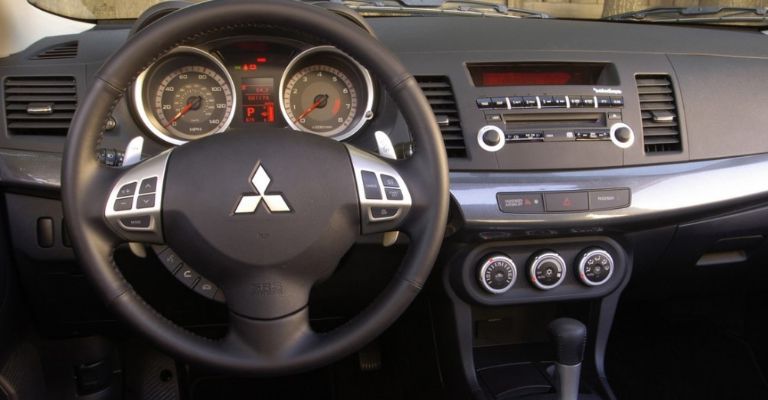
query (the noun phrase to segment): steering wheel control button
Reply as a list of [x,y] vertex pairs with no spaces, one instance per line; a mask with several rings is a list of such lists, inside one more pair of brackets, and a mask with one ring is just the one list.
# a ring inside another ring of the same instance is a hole
[[630,189],[617,189],[615,190],[593,191],[589,193],[589,210],[604,210],[621,208],[630,206]]
[[135,193],[136,188],[137,184],[138,183],[134,182],[122,186],[119,190],[117,196],[120,197],[124,197],[133,196]]
[[385,189],[387,200],[403,200],[403,195],[401,190],[400,189],[390,188],[385,188]]
[[605,284],[611,277],[615,268],[612,256],[605,250],[598,248],[592,248],[584,252],[579,260],[578,269],[578,273],[580,281],[589,286],[599,286]]
[[517,276],[517,269],[515,263],[509,257],[502,255],[497,255],[487,258],[481,265],[479,271],[479,283],[488,292],[494,294],[502,294],[509,290],[515,283]]
[[200,281],[194,287],[194,291],[203,296],[210,299],[213,299],[218,289],[213,283],[206,279],[200,276]]
[[566,276],[566,266],[565,262],[561,256],[554,252],[545,252],[533,257],[529,264],[529,277],[533,285],[542,290],[550,290],[555,288],[563,282]]
[[394,177],[385,174],[381,174],[381,179],[384,186],[385,187],[399,188],[399,185],[397,181]]
[[375,220],[391,219],[396,217],[399,212],[399,208],[385,207],[371,207],[371,218]]
[[502,212],[509,213],[527,214],[528,213],[544,213],[544,203],[542,199],[542,195],[538,193],[497,193],[497,200],[499,208]]
[[124,211],[131,210],[133,203],[133,199],[132,197],[129,197],[125,198],[120,198],[116,199],[113,206],[113,210],[117,212],[118,211]]
[[377,177],[375,173],[370,171],[361,171],[362,180],[365,192],[365,197],[368,199],[382,199],[381,191]]
[[552,193],[544,193],[545,208],[547,212],[562,212],[585,211],[589,209],[589,201],[587,192],[554,192]]
[[157,184],[158,180],[157,177],[154,177],[142,180],[141,185],[139,192],[141,194],[152,193],[156,192]]
[[186,286],[193,289],[195,285],[198,281],[200,277],[198,273],[193,270],[192,268],[185,264],[176,272],[175,276]]
[[183,263],[179,257],[174,251],[168,248],[161,253],[160,253],[158,257],[161,262],[172,274],[176,273]]
[[141,195],[138,197],[137,204],[137,209],[143,209],[150,208],[154,207],[155,203],[155,196],[154,194],[150,194],[148,195]]
[[120,222],[124,228],[129,230],[140,229],[148,229],[151,224],[151,217],[147,215],[143,216],[133,216],[120,218]]
[[478,144],[482,149],[491,152],[495,152],[501,150],[504,146],[506,142],[504,132],[498,126],[492,125],[486,125],[479,129],[477,136]]

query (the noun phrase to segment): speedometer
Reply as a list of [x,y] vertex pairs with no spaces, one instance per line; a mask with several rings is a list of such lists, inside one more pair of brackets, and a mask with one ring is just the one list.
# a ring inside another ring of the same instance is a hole
[[193,47],[179,47],[157,62],[140,75],[134,87],[133,98],[136,111],[147,128],[159,138],[169,143],[177,145],[226,130],[233,119],[236,101],[233,82],[228,72],[218,59],[209,53]]
[[372,118],[373,94],[373,87],[369,72],[344,53],[331,46],[320,46],[306,50],[293,59],[286,69],[281,82],[281,90],[280,103],[284,118],[293,129],[341,140],[348,138],[358,131]]

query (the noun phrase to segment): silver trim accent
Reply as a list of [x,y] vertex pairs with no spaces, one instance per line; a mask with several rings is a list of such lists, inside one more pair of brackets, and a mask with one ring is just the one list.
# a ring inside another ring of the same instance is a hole
[[[161,208],[163,197],[165,174],[171,148],[158,155],[128,169],[114,184],[108,198],[104,213],[105,217],[109,224],[117,234],[128,241],[162,243],[163,237],[161,222]],[[154,207],[138,209],[137,202],[139,195],[141,182],[145,179],[157,177],[157,182],[154,194],[155,198]],[[132,206],[130,210],[114,211],[114,204],[118,197],[119,188],[132,183],[136,183],[135,193],[131,196]],[[126,227],[120,220],[127,217],[137,217],[140,216],[149,216],[151,222],[147,228],[134,228]]]
[[[616,123],[610,126],[610,138],[613,144],[620,148],[625,149],[629,148],[634,144],[635,140],[635,135],[633,129],[625,123]],[[628,142],[624,143],[620,141],[616,138],[615,133],[619,128],[626,128],[630,130],[630,139]]]
[[296,64],[308,56],[317,53],[328,52],[337,54],[349,60],[358,70],[362,75],[366,89],[366,103],[359,120],[355,125],[351,125],[347,130],[328,137],[340,141],[349,138],[359,131],[369,120],[373,118],[373,104],[375,95],[371,76],[367,69],[350,56],[333,46],[325,45],[310,48],[300,53],[290,61],[283,72],[278,89],[279,105],[284,119],[293,130],[317,134],[322,136],[321,134],[307,130],[301,129],[289,118],[286,110],[283,96],[284,92],[285,84],[289,75]]
[[126,147],[124,154],[122,166],[127,167],[139,163],[141,160],[143,150],[144,140],[144,136],[135,136],[129,143]]
[[[581,282],[589,286],[594,287],[602,285],[606,283],[612,276],[615,269],[615,265],[614,261],[612,257],[607,251],[600,249],[593,249],[582,255],[579,262],[578,269],[578,275]],[[593,282],[586,279],[585,274],[586,263],[588,259],[595,255],[601,255],[607,259],[608,259],[610,267],[609,272],[606,278],[601,281],[597,282]]]
[[[685,212],[715,210],[737,200],[757,196],[768,196],[768,179],[764,179],[768,166],[768,153],[751,156],[681,163],[586,170],[517,172],[450,172],[451,194],[456,199],[467,226],[493,226],[519,230],[535,228],[561,228],[570,229],[582,224],[606,226],[622,222],[644,220],[650,221],[667,216],[683,217]],[[628,187],[631,191],[631,206],[619,209],[568,213],[526,214],[502,213],[498,206],[496,196],[500,192],[518,193],[523,192],[579,191]]]
[[[484,289],[493,294],[501,294],[506,292],[515,284],[517,277],[517,267],[513,260],[506,256],[501,255],[497,255],[486,259],[479,270],[479,274],[478,277],[481,285]],[[510,283],[502,289],[495,289],[489,286],[485,280],[485,274],[487,270],[493,263],[499,261],[503,261],[509,263],[512,267],[512,278]]]
[[[506,143],[505,133],[498,127],[494,125],[487,125],[480,128],[477,135],[477,140],[480,147],[485,150],[489,152],[494,152],[498,151],[502,149]],[[501,138],[500,142],[496,145],[492,146],[486,144],[483,140],[483,136],[486,132],[494,130],[498,132]]]
[[285,213],[293,211],[287,203],[283,194],[278,192],[269,193],[268,191],[271,179],[263,164],[259,164],[252,176],[250,182],[255,190],[255,193],[242,194],[233,212],[234,215],[255,213],[262,201],[270,213]]
[[[406,183],[396,169],[385,161],[369,153],[347,144],[346,146],[353,166],[361,213],[364,218],[361,222],[363,233],[370,233],[392,231],[402,219],[406,216],[412,205],[412,199]],[[362,171],[375,172],[381,193],[381,199],[366,199],[362,176]],[[403,196],[403,200],[388,200],[384,191],[384,186],[380,174],[386,174],[396,179]],[[399,208],[395,215],[381,218],[375,218],[370,210],[374,207]]]
[[49,103],[30,103],[27,105],[26,112],[27,114],[36,115],[41,115],[52,114],[54,110],[53,108],[53,104]]
[[230,114],[224,124],[222,124],[220,129],[202,137],[208,136],[226,131],[229,127],[234,117],[235,112],[237,108],[237,96],[236,87],[232,78],[224,64],[211,54],[207,52],[194,47],[186,46],[179,46],[165,55],[161,59],[156,61],[142,72],[137,78],[132,87],[132,97],[131,102],[136,112],[139,116],[144,126],[160,139],[170,144],[177,145],[185,144],[190,141],[173,137],[170,133],[156,126],[147,116],[143,98],[144,85],[148,72],[158,63],[178,53],[190,53],[202,56],[215,64],[220,70],[219,72],[228,80],[232,94],[232,106]]
[[381,131],[376,131],[374,135],[377,145],[378,151],[381,156],[385,158],[392,159],[398,159],[393,145],[389,136],[385,132]]
[[566,95],[565,97],[566,101],[566,108],[570,109],[571,107],[569,96]]
[[[562,283],[567,275],[567,267],[565,261],[558,253],[552,252],[545,252],[537,255],[531,260],[528,271],[529,273],[529,277],[533,285],[542,290],[550,290],[555,288]],[[535,271],[537,267],[546,261],[551,261],[561,266],[562,270],[562,274],[558,281],[551,285],[545,285],[536,278]]]
[[581,369],[581,363],[574,365],[567,365],[556,363],[556,370],[559,377],[559,381],[558,400],[578,400],[579,394],[580,377]]

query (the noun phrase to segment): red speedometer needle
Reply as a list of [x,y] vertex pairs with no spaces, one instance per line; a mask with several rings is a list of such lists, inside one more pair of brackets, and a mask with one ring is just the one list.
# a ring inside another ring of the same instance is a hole
[[297,122],[304,118],[313,111],[321,105],[326,102],[329,96],[327,95],[321,95],[315,98],[318,99],[308,108],[301,114],[297,117],[295,122]]
[[188,103],[164,126],[164,128],[168,128],[170,126],[184,115],[193,108],[197,104],[199,104],[199,98],[195,98]]

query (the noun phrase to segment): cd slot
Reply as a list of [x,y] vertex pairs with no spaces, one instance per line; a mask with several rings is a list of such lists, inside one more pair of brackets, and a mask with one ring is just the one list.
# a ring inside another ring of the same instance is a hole
[[607,126],[606,113],[538,113],[518,114],[504,114],[503,119],[506,125],[507,130],[530,129],[567,128],[603,128]]

